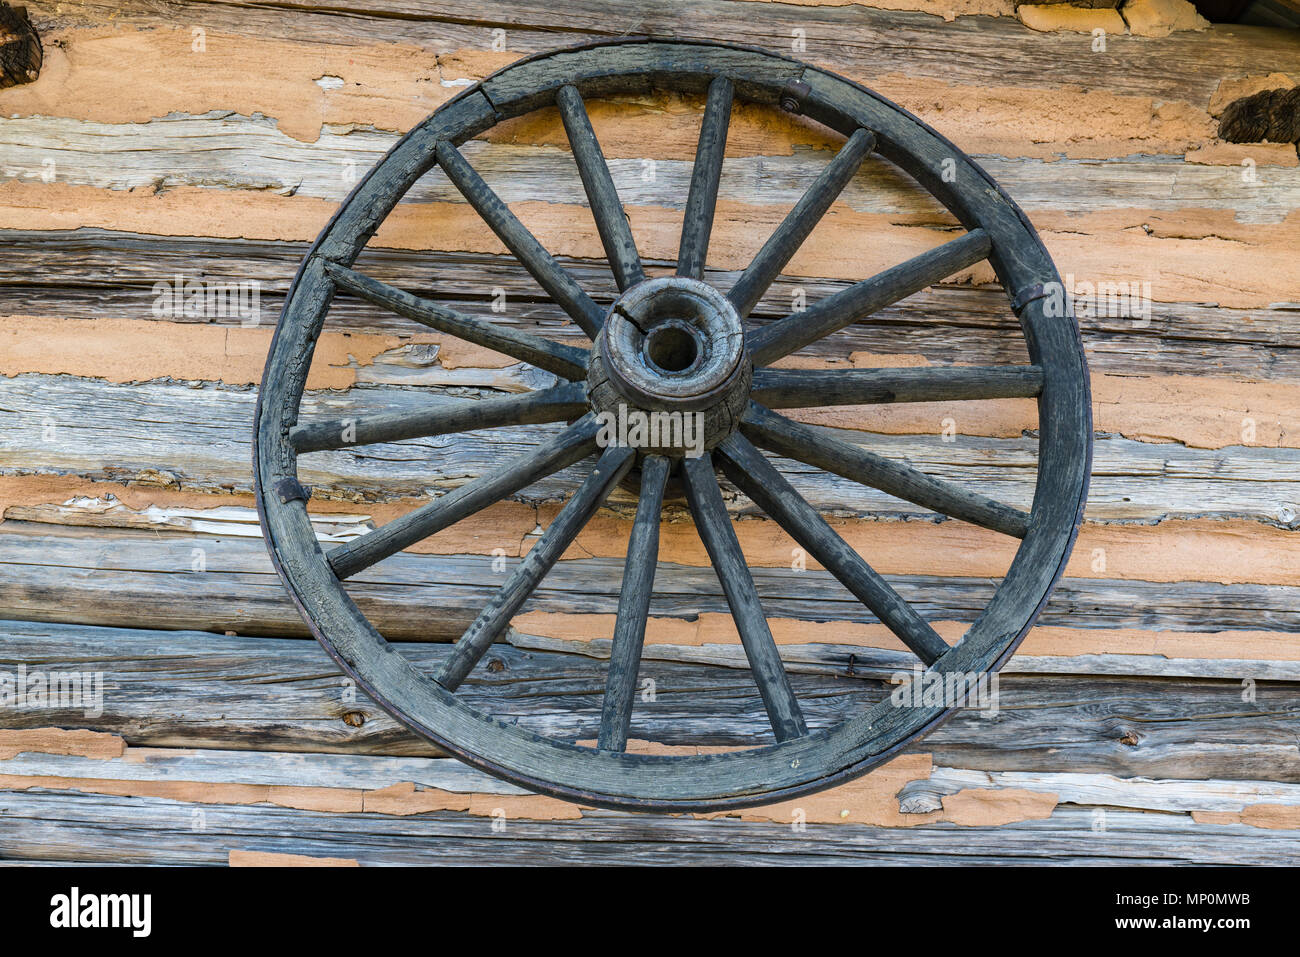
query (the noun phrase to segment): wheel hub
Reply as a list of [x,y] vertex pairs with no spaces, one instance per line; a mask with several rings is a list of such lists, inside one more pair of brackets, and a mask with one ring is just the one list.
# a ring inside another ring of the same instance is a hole
[[[746,352],[740,318],[730,301],[713,287],[690,277],[672,276],[643,281],[629,289],[611,305],[596,341],[588,378],[591,409],[618,430],[620,436],[642,451],[682,457],[713,448],[734,430],[748,399],[753,367]],[[666,438],[656,424],[673,433]]]

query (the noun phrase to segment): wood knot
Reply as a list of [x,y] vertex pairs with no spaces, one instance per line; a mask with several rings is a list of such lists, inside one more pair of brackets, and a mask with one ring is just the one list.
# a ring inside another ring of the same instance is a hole
[[38,35],[30,23],[24,7],[11,7],[6,3],[0,2],[0,89],[32,82],[38,78],[43,61],[43,51]]
[[1300,142],[1300,87],[1266,90],[1234,101],[1226,106],[1220,118],[1218,137],[1226,142],[1239,143],[1253,143],[1265,141],[1276,143]]
[[354,728],[363,726],[366,718],[363,712],[352,710],[342,714],[342,719],[345,724]]
[[1119,743],[1131,747],[1136,747],[1139,743],[1139,737],[1137,733],[1131,729],[1125,731],[1119,739]]
[[505,664],[500,658],[491,658],[487,664],[487,670],[491,673],[498,673],[503,672],[506,668]]

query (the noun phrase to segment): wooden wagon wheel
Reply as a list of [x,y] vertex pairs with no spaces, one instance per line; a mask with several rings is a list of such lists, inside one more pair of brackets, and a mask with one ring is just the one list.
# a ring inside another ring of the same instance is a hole
[[[1062,302],[1056,268],[1022,212],[971,159],[910,114],[855,83],[784,57],[734,46],[639,39],[562,50],[520,61],[465,91],[404,137],[356,187],[302,262],[276,331],[259,396],[254,453],[258,502],[272,559],[314,635],[365,691],[404,724],[467,762],[536,791],[599,806],[684,811],[755,805],[817,790],[868,771],[938,724],[952,710],[942,705],[901,708],[883,700],[831,727],[808,729],[786,675],[720,493],[716,467],[760,506],[934,671],[980,675],[1001,667],[1035,620],[1069,557],[1085,497],[1092,446],[1088,383],[1077,327]],[[608,494],[634,467],[639,468],[639,502],[628,548],[597,747],[540,736],[468,706],[455,691]],[[775,739],[724,754],[630,754],[625,747],[656,564],[660,515],[669,474],[678,476],[744,645]],[[550,474],[599,453],[585,480],[432,676],[417,669],[378,634],[340,584],[351,575]],[[343,421],[297,421],[307,370],[331,300],[340,291],[553,373],[562,384],[521,395]],[[951,647],[800,496],[759,449],[789,457],[942,513],[1022,540],[1006,576],[962,640]],[[408,189],[435,164],[593,344],[581,349],[465,315],[367,277],[351,268],[361,249]],[[786,418],[775,407],[1036,396],[1039,413],[1039,462],[1033,506],[1028,514]],[[544,421],[569,424],[539,448],[355,540],[322,552],[310,526],[295,461],[302,452]],[[874,152],[904,170],[951,210],[967,231],[937,248],[831,295],[795,315],[742,332],[742,322],[867,156]],[[1031,365],[818,371],[772,370],[769,363],[985,258],[991,262],[1021,323]],[[844,145],[725,295],[701,281],[733,97],[801,113],[847,137]],[[473,170],[457,146],[506,118],[558,105],[620,295],[608,311],[597,306]],[[708,93],[674,275],[648,280],[587,115],[583,98],[652,89]],[[708,452],[693,457],[673,448],[600,447],[597,415],[621,403],[634,410],[701,412]]]

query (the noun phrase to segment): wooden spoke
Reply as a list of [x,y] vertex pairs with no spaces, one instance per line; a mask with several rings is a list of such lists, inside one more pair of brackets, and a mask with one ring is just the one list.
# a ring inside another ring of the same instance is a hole
[[517,458],[499,470],[484,475],[370,533],[331,550],[328,559],[335,576],[342,580],[555,472],[574,464],[595,450],[599,426],[594,416],[585,416],[550,442],[527,454]]
[[579,91],[573,85],[564,85],[557,92],[556,101],[605,251],[619,289],[624,290],[645,278],[629,224]]
[[630,468],[636,453],[629,447],[611,446],[604,451],[592,472],[516,569],[455,645],[451,656],[436,675],[436,679],[445,689],[454,691],[474,667],[532,592]]
[[725,76],[718,76],[710,84],[694,162],[679,247],[677,274],[697,279],[702,279],[716,207],[716,202],[734,94],[733,83]]
[[720,464],[727,477],[789,533],[791,537],[829,571],[928,665],[934,662],[949,649],[942,637],[864,560],[843,540],[753,445],[741,435],[732,434],[718,446]]
[[658,556],[661,509],[671,462],[664,456],[650,455],[642,463],[641,486],[637,512],[628,545],[617,616],[612,642],[598,738],[598,749],[623,752],[626,745]]
[[986,258],[991,250],[989,235],[978,227],[960,237],[836,293],[805,310],[747,334],[746,343],[755,365],[766,365],[882,308],[900,300]]
[[857,129],[762,247],[728,294],[728,298],[742,319],[746,317],[850,180],[875,145],[875,135],[864,129]]
[[588,407],[585,384],[574,382],[521,395],[436,405],[417,412],[386,413],[303,423],[291,429],[290,442],[297,453],[311,452],[514,425],[535,424],[572,420],[584,414]]
[[1043,381],[1042,369],[1037,366],[956,366],[940,367],[857,369],[840,371],[760,368],[754,372],[752,399],[769,408],[802,408],[844,405],[1034,397],[1041,393]]
[[586,379],[589,350],[550,341],[543,337],[511,329],[492,322],[469,316],[376,280],[336,263],[327,263],[325,267],[336,287],[436,330],[507,355],[574,381]]
[[439,139],[435,148],[436,160],[452,182],[483,219],[535,279],[587,334],[594,338],[603,321],[603,312],[544,248],[470,165],[451,141]]
[[1025,538],[1029,527],[1029,515],[1017,509],[957,487],[912,468],[833,437],[823,431],[794,422],[751,401],[741,425],[743,432],[757,444],[779,454],[834,473],[951,517],[969,522],[1018,538]]
[[793,692],[722,498],[709,453],[684,460],[682,469],[687,498],[699,532],[721,584],[777,740],[784,741],[807,734],[807,728],[798,702]]

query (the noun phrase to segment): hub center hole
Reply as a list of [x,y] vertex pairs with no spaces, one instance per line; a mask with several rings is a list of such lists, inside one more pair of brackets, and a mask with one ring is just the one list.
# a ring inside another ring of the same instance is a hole
[[685,371],[695,364],[699,356],[699,346],[695,337],[688,330],[674,324],[665,324],[652,329],[646,339],[645,352],[648,359],[657,367],[665,372],[678,373]]

